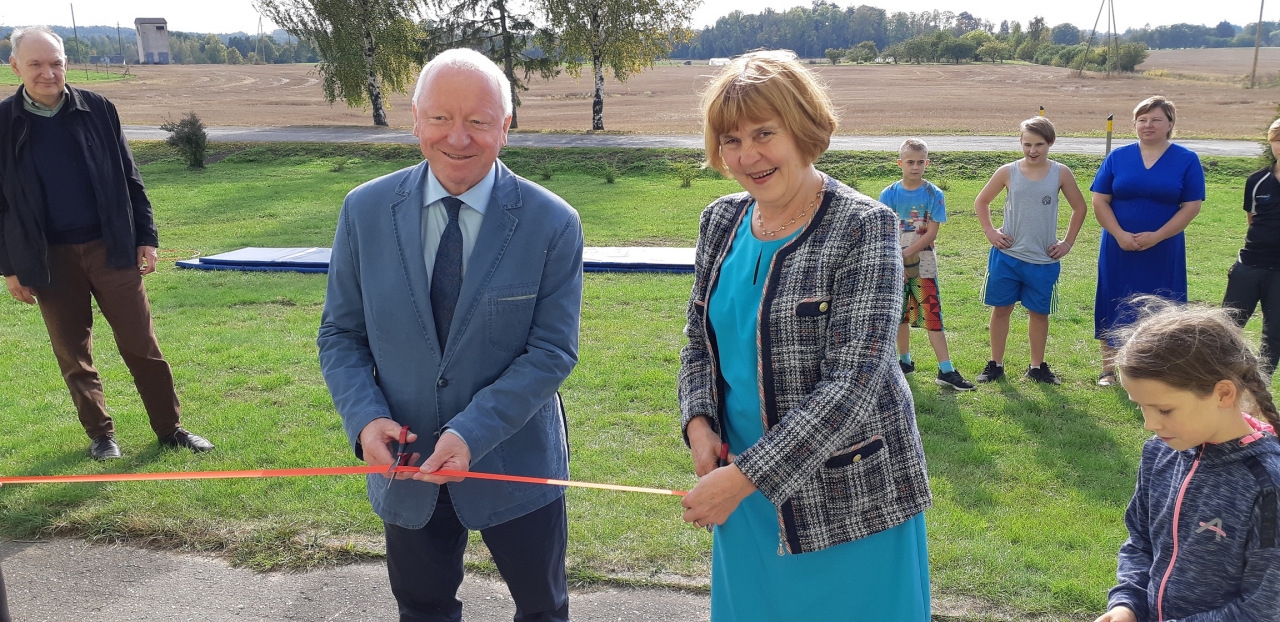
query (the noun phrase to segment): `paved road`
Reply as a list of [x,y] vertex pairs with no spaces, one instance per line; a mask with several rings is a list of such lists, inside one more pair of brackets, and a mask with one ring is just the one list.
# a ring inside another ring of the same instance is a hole
[[[55,540],[36,543],[0,542],[0,552],[12,614],[16,622],[139,622],[302,621],[383,622],[397,618],[384,563],[367,563],[301,573],[259,573],[230,567],[225,561],[211,556],[154,551],[123,546],[91,545],[72,540]],[[709,618],[709,597],[704,593],[668,590],[598,588],[571,592],[571,610],[575,622],[700,622]],[[468,575],[460,592],[467,622],[502,622],[511,620],[515,609],[503,583]]]
[[[318,127],[255,127],[217,126],[206,128],[210,140],[217,142],[304,142],[417,144],[417,140],[408,130],[398,129],[340,126]],[[508,144],[512,146],[575,147],[701,148],[703,143],[701,135],[558,134],[523,133],[510,133]],[[1019,151],[1016,138],[1003,136],[975,136],[955,135],[926,137],[931,149],[937,151]],[[1262,153],[1262,145],[1258,142],[1235,140],[1177,140],[1180,144],[1202,155],[1235,156],[1255,156]],[[835,136],[830,147],[837,150],[897,151],[905,136]],[[1054,151],[1064,153],[1104,154],[1106,139],[1062,137],[1054,145]],[[137,140],[163,140],[169,135],[158,127],[144,126],[124,126],[126,137]],[[1113,148],[1133,142],[1131,138],[1113,140]]]

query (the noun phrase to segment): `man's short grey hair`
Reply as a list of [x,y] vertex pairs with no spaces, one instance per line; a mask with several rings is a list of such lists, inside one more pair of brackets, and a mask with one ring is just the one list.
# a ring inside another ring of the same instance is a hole
[[477,71],[492,79],[500,91],[505,117],[511,117],[513,110],[513,105],[510,82],[505,74],[492,60],[475,50],[464,48],[456,48],[442,52],[430,60],[421,70],[415,89],[413,100],[416,104],[424,93],[424,84],[434,70],[443,66]]
[[65,61],[65,50],[62,38],[46,26],[32,26],[24,28],[15,28],[10,35],[11,46],[11,58],[16,58],[21,43],[27,35],[38,33],[42,33],[51,37],[57,44],[62,53],[62,57]]

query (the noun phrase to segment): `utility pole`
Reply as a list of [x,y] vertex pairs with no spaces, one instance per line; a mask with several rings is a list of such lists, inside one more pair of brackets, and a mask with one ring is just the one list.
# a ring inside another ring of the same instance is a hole
[[1107,31],[1104,45],[1107,51],[1106,73],[1110,76],[1113,64],[1118,61],[1119,47],[1119,42],[1114,10],[1114,0],[1102,0],[1098,14],[1095,20],[1095,24],[1088,40],[1084,54],[1080,58],[1077,76],[1082,77],[1084,69],[1087,63],[1093,40],[1096,35],[1099,23],[1104,13],[1108,16]]
[[73,24],[73,36],[76,43],[76,58],[74,62],[80,62],[80,47],[78,39],[78,27],[77,29],[74,13],[74,5],[70,3],[71,16]]
[[1266,0],[1260,0],[1260,7],[1255,38],[1255,51],[1254,55],[1251,75],[1250,88],[1255,88],[1256,84],[1256,73],[1261,40],[1263,8]]

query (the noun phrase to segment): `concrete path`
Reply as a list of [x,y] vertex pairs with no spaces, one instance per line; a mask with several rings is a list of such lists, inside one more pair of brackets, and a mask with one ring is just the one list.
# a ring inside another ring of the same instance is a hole
[[[216,142],[301,142],[418,144],[409,130],[366,127],[335,126],[323,127],[256,127],[212,126],[205,128],[210,140]],[[703,148],[703,138],[699,135],[560,134],[522,133],[509,133],[509,145],[519,147]],[[1009,136],[974,136],[924,136],[932,151],[1019,151],[1017,138]],[[1256,156],[1262,153],[1261,142],[1234,140],[1176,140],[1182,145],[1204,156]],[[830,149],[845,150],[896,151],[906,136],[835,136]],[[1082,138],[1062,137],[1054,145],[1054,151],[1064,153],[1104,154],[1106,142],[1104,138]],[[152,126],[124,126],[126,137],[135,140],[165,140],[169,133]],[[1132,138],[1113,139],[1112,148],[1133,142]]]
[[[398,618],[383,563],[366,563],[300,573],[261,573],[235,568],[213,556],[155,551],[124,546],[91,545],[72,540],[54,540],[35,543],[0,542],[0,564],[3,568],[14,622],[241,622],[294,621],[386,622]],[[571,614],[576,622],[697,622],[709,619],[709,595],[684,591],[599,588],[571,591]],[[504,584],[468,575],[460,591],[467,622],[510,622],[515,610]]]

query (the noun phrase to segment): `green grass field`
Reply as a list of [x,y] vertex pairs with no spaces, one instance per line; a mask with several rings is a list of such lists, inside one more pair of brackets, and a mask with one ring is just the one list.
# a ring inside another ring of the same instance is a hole
[[[80,66],[76,66],[68,69],[66,76],[66,82],[73,85],[80,85],[91,83],[128,79],[132,76],[123,75],[120,67],[114,66],[107,70],[91,68],[87,69]],[[10,86],[17,87],[22,81],[8,68],[0,72],[0,86]],[[6,97],[13,93],[5,93]]]
[[[1098,227],[1090,216],[1073,252],[1064,259],[1059,311],[1052,319],[1048,361],[1065,382],[1057,388],[1034,385],[1017,376],[1026,362],[1026,313],[1015,313],[1007,361],[1013,380],[958,395],[932,383],[934,359],[922,334],[912,336],[919,369],[911,378],[936,501],[927,518],[934,591],[1009,608],[1020,615],[1091,620],[1105,606],[1141,444],[1148,435],[1122,390],[1094,386],[1100,360],[1092,333],[1092,306]],[[0,418],[0,473],[14,475],[355,465],[319,372],[314,342],[326,285],[323,275],[187,271],[165,265],[147,281],[161,344],[175,371],[187,426],[217,443],[217,451],[200,455],[159,450],[104,321],[99,321],[97,359],[125,458],[103,464],[91,461],[36,310],[8,299],[0,302]],[[0,538],[65,536],[228,553],[236,562],[257,568],[300,568],[377,555],[381,526],[367,506],[362,477],[21,486],[0,488]],[[587,274],[580,364],[565,386],[574,479],[687,489],[696,482],[679,434],[674,380],[690,278],[686,275]],[[329,246],[343,195],[359,183],[418,161],[415,147],[336,145],[216,146],[218,161],[204,170],[190,171],[161,143],[135,144],[160,228],[163,258],[174,259],[250,246]],[[679,172],[698,157],[691,151],[510,149],[503,161],[570,200],[581,212],[588,245],[694,245],[701,208],[738,186],[704,171],[681,189]],[[570,489],[570,568],[579,581],[614,580],[643,583],[699,582],[709,570],[710,536],[681,522],[677,498]],[[971,379],[988,359],[987,311],[978,300],[988,247],[972,211],[972,200],[991,171],[1017,154],[935,154],[931,180],[945,184],[950,214],[939,239],[943,307],[954,362]],[[1246,223],[1240,208],[1243,177],[1258,164],[1244,159],[1205,159],[1211,187],[1203,211],[1188,229],[1191,298],[1219,302]],[[895,177],[889,153],[830,153],[819,166],[874,196]],[[1065,157],[1086,189],[1099,158]],[[617,171],[617,183],[604,182],[602,161]],[[478,550],[472,567],[488,567]]]

